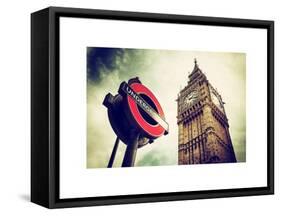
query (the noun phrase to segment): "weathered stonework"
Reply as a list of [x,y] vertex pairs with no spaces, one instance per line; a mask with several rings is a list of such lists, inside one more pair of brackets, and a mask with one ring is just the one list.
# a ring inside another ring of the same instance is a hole
[[189,76],[189,80],[187,86],[179,92],[177,100],[178,108],[178,114],[177,118],[178,128],[178,164],[194,164],[217,163],[237,162],[233,148],[229,130],[228,120],[224,108],[224,102],[219,94],[211,85],[204,74],[198,66],[195,59],[195,65],[193,71]]

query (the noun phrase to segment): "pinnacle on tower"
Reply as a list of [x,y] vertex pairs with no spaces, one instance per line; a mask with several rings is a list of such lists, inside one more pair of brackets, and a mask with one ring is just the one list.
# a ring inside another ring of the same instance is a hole
[[194,58],[194,67],[193,72],[194,72],[199,69],[197,62],[197,60],[198,59]]

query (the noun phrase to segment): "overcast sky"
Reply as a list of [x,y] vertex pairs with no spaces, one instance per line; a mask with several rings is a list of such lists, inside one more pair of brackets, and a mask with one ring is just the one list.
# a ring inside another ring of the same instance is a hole
[[[236,155],[238,161],[243,162],[246,158],[246,109],[245,105],[246,93],[246,55],[242,53],[229,53],[207,52],[160,50],[152,50],[105,48],[87,48],[87,168],[101,168],[106,167],[113,147],[116,136],[111,127],[107,115],[107,109],[102,104],[105,95],[109,92],[115,95],[121,82],[129,79],[138,76],[143,84],[147,86],[155,95],[158,99],[164,111],[170,130],[168,135],[159,138],[152,144],[144,147],[138,150],[136,160],[136,166],[169,165],[177,165],[178,137],[176,117],[177,106],[176,99],[180,89],[187,85],[188,77],[188,73],[191,72],[194,66],[194,58],[197,58],[198,65],[206,75],[212,86],[216,88],[222,97],[225,104],[226,113],[229,120],[230,129],[230,133]],[[122,142],[120,142],[114,165],[120,168],[125,150],[125,146]]]

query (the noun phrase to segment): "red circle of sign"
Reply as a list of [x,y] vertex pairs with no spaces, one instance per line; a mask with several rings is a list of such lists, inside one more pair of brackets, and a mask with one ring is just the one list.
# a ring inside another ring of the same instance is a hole
[[[143,117],[139,111],[137,104],[130,96],[127,96],[127,97],[129,108],[134,118],[140,127],[147,133],[151,136],[155,138],[157,138],[163,135],[165,131],[165,130],[160,124],[154,125],[149,124]],[[133,83],[129,86],[137,93],[140,94],[144,94],[150,98],[155,105],[157,109],[156,111],[157,111],[161,118],[164,118],[164,114],[159,102],[153,94],[148,88],[143,85],[139,83]]]

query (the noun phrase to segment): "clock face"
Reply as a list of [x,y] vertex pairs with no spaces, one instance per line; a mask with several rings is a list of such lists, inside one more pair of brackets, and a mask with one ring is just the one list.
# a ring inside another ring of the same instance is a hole
[[185,104],[189,106],[190,105],[198,98],[198,92],[195,90],[192,91],[186,96],[184,100]]
[[223,108],[222,103],[218,96],[217,95],[212,89],[211,91],[211,97],[214,104],[222,111],[223,111]]

